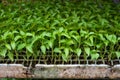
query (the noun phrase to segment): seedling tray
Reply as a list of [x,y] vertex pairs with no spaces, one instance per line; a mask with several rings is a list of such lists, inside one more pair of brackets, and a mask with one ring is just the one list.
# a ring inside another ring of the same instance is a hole
[[60,0],[30,0],[24,3],[25,0],[20,1],[16,0],[15,1],[11,0],[2,0],[2,4],[0,6],[0,36],[0,76],[2,78],[7,77],[12,78],[10,77],[17,78],[71,78],[69,79],[75,78],[79,79],[100,78],[120,78],[120,39],[120,27],[119,9],[120,11],[119,1],[113,3],[111,0],[105,0],[107,1],[99,0]]

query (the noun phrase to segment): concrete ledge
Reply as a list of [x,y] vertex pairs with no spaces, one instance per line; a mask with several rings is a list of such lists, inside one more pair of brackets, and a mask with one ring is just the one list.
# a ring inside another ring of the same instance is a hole
[[86,79],[93,78],[104,78],[109,76],[108,72],[109,73],[110,73],[109,66],[105,65],[43,65],[37,64],[35,70],[34,69],[34,74],[36,78],[68,78],[66,79],[71,78],[75,78],[73,79],[78,78]]
[[0,64],[0,78],[7,78],[5,77],[14,78],[27,78],[32,76],[28,75],[27,74],[27,68],[20,64]]
[[11,78],[43,78],[41,79],[46,78],[60,78],[64,79],[68,78],[73,79],[88,79],[92,78],[95,79],[102,78],[100,79],[104,78],[108,78],[113,79],[120,78],[120,65],[116,65],[112,67],[111,67],[108,65],[102,65],[104,64],[98,65],[78,65],[80,64],[72,65],[48,65],[40,64],[36,64],[35,68],[30,68],[22,66],[24,65],[18,64],[0,64],[0,78],[4,78],[8,77]]
[[120,78],[120,65],[115,65],[115,66],[111,68],[111,73],[109,77],[113,79],[116,78]]

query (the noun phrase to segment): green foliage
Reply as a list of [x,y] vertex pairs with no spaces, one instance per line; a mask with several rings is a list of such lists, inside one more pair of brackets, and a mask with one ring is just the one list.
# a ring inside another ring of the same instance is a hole
[[13,61],[15,57],[13,56],[15,55],[17,56],[21,54],[21,53],[27,55],[27,58],[30,58],[31,56],[35,58],[39,56],[38,52],[45,56],[46,56],[48,51],[52,51],[50,55],[57,55],[61,56],[63,60],[67,62],[68,58],[69,60],[70,55],[75,55],[81,58],[82,54],[84,57],[84,59],[90,59],[94,60],[99,59],[106,59],[106,58],[110,60],[113,59],[120,58],[120,46],[119,48],[120,40],[120,19],[119,17],[120,15],[118,11],[120,9],[119,4],[116,6],[112,7],[113,3],[109,2],[111,1],[102,3],[102,8],[99,7],[98,3],[94,3],[93,1],[85,0],[78,1],[76,2],[72,2],[68,0],[64,0],[62,3],[62,0],[49,0],[41,1],[36,1],[31,4],[31,2],[12,3],[9,5],[5,6],[2,4],[0,4],[0,56],[2,57],[6,57],[6,56]]

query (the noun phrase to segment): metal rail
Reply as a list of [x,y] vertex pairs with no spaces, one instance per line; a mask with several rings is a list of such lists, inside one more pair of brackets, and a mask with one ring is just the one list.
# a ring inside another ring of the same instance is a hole
[[17,60],[17,58],[16,58],[12,61],[9,59],[8,58],[0,59],[0,64],[6,63],[7,64],[23,64],[25,66],[29,67],[33,67],[37,64],[82,64],[86,65],[93,64],[99,65],[100,64],[106,64],[112,66],[117,65],[115,64],[120,64],[120,59],[108,60],[107,59],[101,60],[103,59],[94,60],[88,59],[86,60],[80,57],[78,57],[74,55],[73,55],[69,58],[67,62],[63,61],[62,58],[63,57],[58,56],[54,56],[48,55],[44,56],[40,56],[36,58],[30,57],[32,58],[27,59],[26,60],[25,55],[19,55]]

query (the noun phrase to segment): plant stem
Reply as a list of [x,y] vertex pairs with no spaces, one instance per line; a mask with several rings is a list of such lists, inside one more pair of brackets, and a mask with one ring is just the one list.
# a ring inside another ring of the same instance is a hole
[[53,47],[52,49],[52,62],[54,58],[54,56]]

